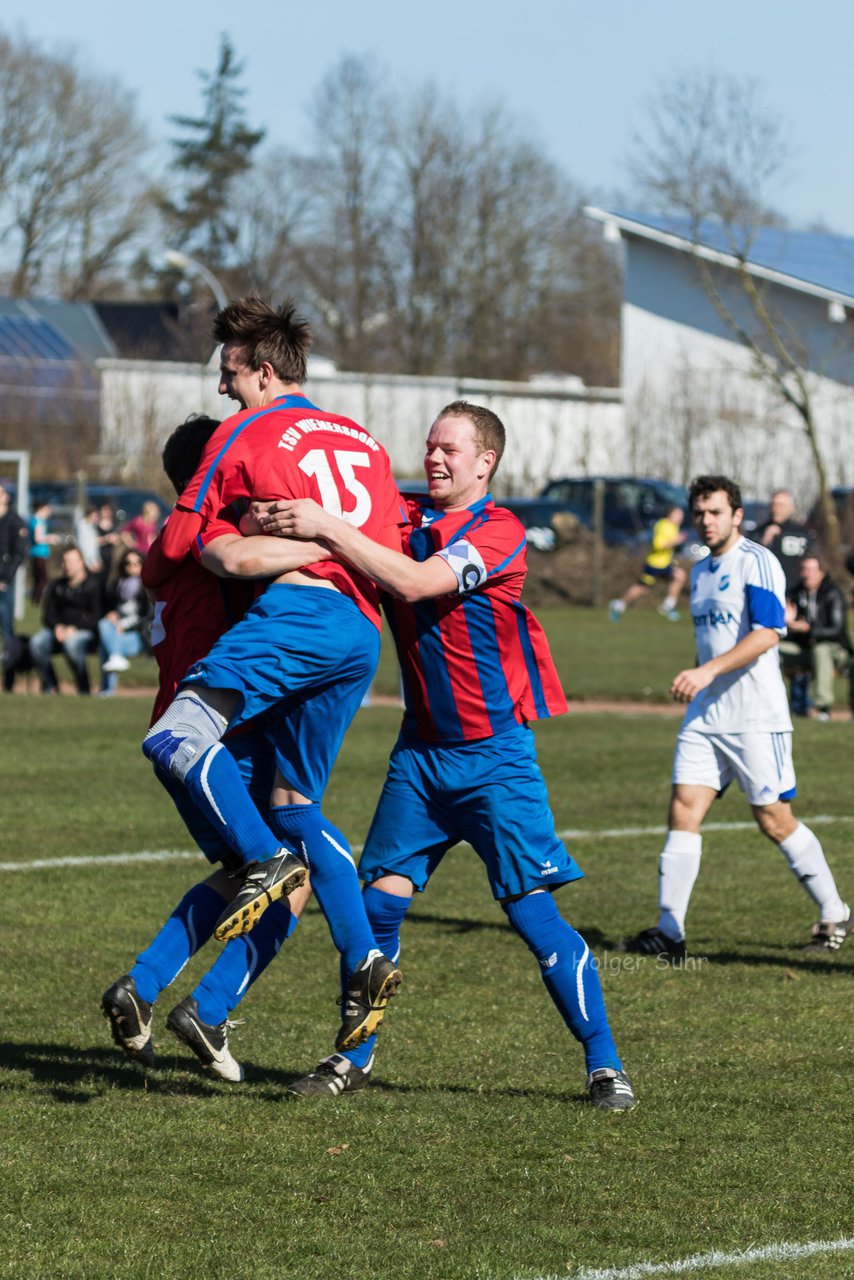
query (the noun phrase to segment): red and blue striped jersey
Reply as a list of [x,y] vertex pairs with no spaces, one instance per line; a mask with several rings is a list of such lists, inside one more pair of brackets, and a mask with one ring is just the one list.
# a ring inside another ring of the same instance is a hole
[[[234,531],[225,511],[237,500],[249,498],[261,500],[310,497],[337,516],[342,516],[372,539],[395,549],[400,549],[400,528],[407,520],[385,450],[358,424],[342,416],[321,411],[300,394],[282,396],[266,406],[241,411],[222,423],[210,438],[195,476],[178,500],[177,509],[200,516],[199,545],[203,546],[220,534]],[[329,580],[343,593],[350,596],[364,614],[379,627],[379,593],[375,584],[342,562],[333,558],[305,567],[304,574]]]
[[425,496],[407,497],[411,526],[405,537],[405,549],[417,562],[442,553],[458,574],[459,592],[410,605],[387,596],[382,599],[398,652],[403,679],[405,707],[403,735],[426,741],[455,742],[489,738],[525,722],[567,712],[566,701],[543,629],[520,599],[526,574],[526,538],[523,526],[510,511],[497,506],[489,495],[463,511],[437,512]]

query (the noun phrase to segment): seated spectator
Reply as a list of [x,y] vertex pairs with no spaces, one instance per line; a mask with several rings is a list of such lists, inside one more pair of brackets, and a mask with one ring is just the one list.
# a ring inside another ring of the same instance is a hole
[[80,550],[75,546],[68,546],[61,555],[62,575],[48,583],[43,602],[43,627],[30,640],[30,651],[34,666],[39,675],[43,693],[58,693],[58,684],[51,660],[52,655],[63,652],[73,674],[78,693],[89,694],[90,690],[87,656],[95,647],[98,619],[101,613],[101,589],[97,577],[89,573]]
[[123,542],[145,556],[156,538],[161,523],[160,510],[156,502],[150,500],[143,504],[140,514],[127,521],[121,528],[120,532]]
[[105,613],[98,621],[99,648],[101,669],[101,697],[113,694],[118,686],[118,675],[129,668],[129,659],[141,653],[145,646],[144,628],[151,612],[151,604],[143,586],[141,577],[143,558],[138,551],[127,547],[119,558],[116,571],[108,580],[105,595]]
[[[851,678],[854,673],[854,657],[847,627],[847,608],[843,592],[825,571],[818,556],[809,552],[802,560],[800,580],[792,599],[792,618],[787,620],[789,640],[785,643],[784,666],[801,666],[801,675],[812,682],[811,697],[815,715],[820,719],[828,720],[834,700],[833,680],[836,670],[849,676],[849,695],[852,700]],[[806,688],[795,685],[799,675],[794,673],[792,683],[793,712],[806,715],[810,706],[806,696],[799,696],[799,688],[806,694]],[[793,652],[794,645],[800,652]]]
[[37,605],[41,604],[48,579],[49,561],[52,547],[58,545],[60,540],[58,536],[49,532],[49,520],[52,513],[52,507],[49,502],[42,502],[36,506],[35,510],[29,521],[30,549],[29,553],[31,582],[30,587],[30,598],[33,604]]

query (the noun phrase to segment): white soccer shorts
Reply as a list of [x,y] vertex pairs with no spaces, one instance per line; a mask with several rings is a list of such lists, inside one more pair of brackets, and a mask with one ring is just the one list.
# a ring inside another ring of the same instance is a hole
[[792,732],[752,732],[737,734],[709,734],[687,729],[678,735],[674,758],[672,779],[675,784],[699,785],[709,787],[721,794],[734,779],[751,805],[764,806],[782,799],[791,799],[795,792],[796,782],[792,754]]

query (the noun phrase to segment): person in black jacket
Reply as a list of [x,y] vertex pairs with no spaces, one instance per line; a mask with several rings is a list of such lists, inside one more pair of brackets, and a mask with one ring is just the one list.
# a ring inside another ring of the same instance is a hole
[[28,542],[26,525],[16,511],[11,508],[9,491],[0,483],[0,636],[4,653],[14,630],[15,577],[27,554]]
[[802,560],[809,550],[809,544],[814,534],[795,518],[795,503],[791,492],[780,489],[770,496],[768,520],[751,535],[752,539],[769,548],[782,565],[786,580],[786,593],[790,598],[798,587]]
[[98,620],[101,613],[101,589],[98,579],[89,573],[80,550],[73,545],[62,552],[62,575],[48,584],[43,603],[43,627],[31,638],[30,647],[33,664],[39,675],[43,693],[58,693],[58,684],[51,660],[53,654],[63,652],[73,673],[78,693],[87,695],[91,691],[86,657],[96,646]]
[[843,591],[826,573],[817,554],[807,554],[802,561],[800,580],[793,596],[794,617],[787,622],[788,633],[809,658],[812,673],[814,709],[819,719],[828,719],[834,698],[833,681],[835,671],[845,671],[849,677],[849,696],[854,698],[851,687],[854,661],[847,625],[847,607]]

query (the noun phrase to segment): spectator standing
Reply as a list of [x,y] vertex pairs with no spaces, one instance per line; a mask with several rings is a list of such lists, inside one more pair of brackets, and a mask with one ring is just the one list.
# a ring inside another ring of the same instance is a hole
[[31,581],[30,598],[33,604],[40,605],[48,582],[51,548],[59,543],[59,538],[49,533],[49,520],[53,510],[49,502],[43,502],[37,505],[29,523],[30,548],[29,552]]
[[790,491],[782,489],[772,492],[769,502],[769,513],[767,521],[757,528],[753,536],[753,540],[768,548],[781,564],[784,571],[787,597],[791,597],[798,588],[800,578],[801,562],[808,549],[812,536],[809,529],[795,518],[795,502]]
[[139,514],[126,522],[121,528],[120,533],[122,539],[126,545],[133,548],[145,556],[155,540],[161,523],[160,510],[156,502],[149,500],[144,503]]
[[113,506],[109,501],[104,501],[99,505],[95,522],[97,531],[100,551],[100,557],[104,567],[104,571],[109,575],[112,569],[114,548],[120,539]]
[[114,574],[108,579],[105,596],[106,613],[98,620],[99,649],[101,668],[101,696],[109,696],[115,693],[120,673],[129,669],[129,659],[141,653],[145,647],[144,628],[152,610],[141,579],[143,556],[133,548],[126,548],[120,557]]
[[812,700],[816,718],[828,721],[834,698],[833,682],[835,670],[845,671],[849,678],[849,696],[854,711],[854,694],[852,690],[852,646],[847,627],[847,606],[843,592],[827,573],[817,555],[808,553],[802,561],[800,578],[793,600],[795,616],[788,621],[788,634],[809,655],[812,680]]
[[97,624],[101,611],[101,587],[97,577],[89,573],[79,548],[71,545],[62,552],[62,575],[48,584],[43,601],[43,627],[30,640],[30,650],[34,666],[39,675],[43,693],[58,693],[58,683],[50,657],[63,652],[73,674],[78,693],[90,694],[90,686],[86,655],[94,649],[97,632]]
[[18,570],[24,562],[27,551],[27,531],[24,521],[12,507],[9,491],[0,483],[0,635],[5,651],[14,629],[15,577]]
[[88,572],[98,578],[103,589],[106,575],[103,561],[97,524],[98,518],[98,508],[90,504],[84,510],[77,508],[74,521],[74,538]]

